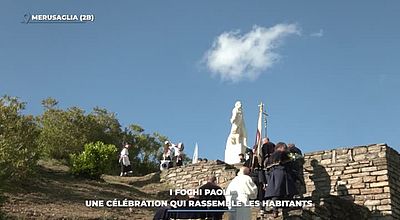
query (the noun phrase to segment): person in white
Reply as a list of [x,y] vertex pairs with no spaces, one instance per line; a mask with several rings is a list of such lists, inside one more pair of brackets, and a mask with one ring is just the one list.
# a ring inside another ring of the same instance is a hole
[[130,161],[129,156],[129,152],[128,150],[130,146],[129,144],[125,144],[122,150],[121,151],[120,155],[119,162],[121,165],[121,172],[120,176],[125,176],[129,173],[132,173],[132,170]]
[[183,149],[184,151],[184,145],[181,141],[175,148],[174,151],[175,157],[174,155],[175,161],[176,166],[182,166],[183,164],[183,160],[184,154]]
[[170,141],[165,141],[164,146],[162,157],[162,159],[160,162],[160,171],[162,171],[166,170],[171,167],[172,167],[172,159],[174,146],[173,145]]
[[163,156],[163,160],[171,160],[172,153],[173,153],[172,151],[174,148],[173,144],[171,142],[167,141],[165,141],[164,145]]
[[[248,205],[249,199],[255,199],[257,194],[257,187],[249,175],[250,171],[248,167],[241,167],[236,177],[231,181],[226,190],[226,198],[228,202],[235,203],[235,206],[228,207],[235,212],[232,212],[229,216],[228,220],[247,220],[251,219],[251,209]],[[236,206],[239,202],[243,206]]]

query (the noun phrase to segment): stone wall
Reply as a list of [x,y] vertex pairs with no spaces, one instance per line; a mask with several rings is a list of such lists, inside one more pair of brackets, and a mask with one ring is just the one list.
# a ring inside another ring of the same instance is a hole
[[345,148],[309,153],[305,154],[304,177],[306,188],[305,196],[310,196],[313,198],[323,198],[329,196],[338,196],[339,198],[352,201],[354,204],[366,207],[377,217],[382,216],[392,216],[396,219],[400,219],[399,208],[399,181],[400,173],[399,169],[400,156],[396,151],[384,144],[375,144],[375,145],[352,147],[354,148]]
[[[322,219],[334,219],[339,212],[352,204],[351,210],[355,213],[359,209],[359,216],[366,216],[357,219],[400,219],[400,155],[393,149],[384,144],[375,144],[373,145],[352,147],[306,153],[304,156],[304,178],[305,188],[304,197],[311,198],[315,201],[316,207],[312,212]],[[219,161],[209,161],[209,162],[172,168],[161,173],[161,181],[167,183],[173,188],[182,188],[191,189],[196,188],[205,183],[208,177],[213,174],[217,177],[217,181],[220,186],[225,188],[230,181],[236,174],[237,168]],[[340,204],[347,204],[346,207],[340,206]]]
[[177,189],[194,189],[206,183],[208,179],[211,175],[215,175],[217,179],[217,183],[223,188],[227,186],[230,181],[236,176],[237,170],[235,166],[230,165],[218,160],[216,161],[201,162],[197,164],[191,164],[179,167],[174,167],[160,173],[160,181],[167,183],[171,187]]
[[395,218],[400,219],[400,154],[396,151],[393,149],[387,146],[386,150],[387,158],[388,174],[389,178],[390,198],[391,210],[393,214]]

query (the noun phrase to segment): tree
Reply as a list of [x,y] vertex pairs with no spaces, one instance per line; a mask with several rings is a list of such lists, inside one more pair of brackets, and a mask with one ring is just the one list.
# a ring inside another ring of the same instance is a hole
[[21,102],[16,98],[7,96],[3,96],[0,100],[0,180],[8,179],[13,180],[21,179],[33,172],[39,157],[39,151],[37,143],[37,139],[39,134],[39,130],[33,116],[29,115],[25,116],[20,113],[25,107],[25,103]]
[[[124,143],[130,143],[133,147],[129,150],[133,168],[140,174],[145,174],[158,170],[159,162],[162,152],[162,145],[167,138],[157,133],[152,134],[146,133],[144,129],[139,125],[133,124],[122,130],[121,126],[115,114],[103,108],[95,107],[93,111],[87,114],[81,109],[77,107],[71,107],[65,110],[57,108],[58,101],[52,98],[48,98],[42,101],[45,111],[39,118],[41,130],[39,141],[41,147],[47,156],[51,158],[69,160],[69,155],[73,153],[77,155],[84,150],[84,144],[100,141],[105,144],[109,144],[122,147]],[[117,170],[118,166],[117,155],[115,155],[114,163],[115,165],[114,169]]]
[[73,107],[69,108],[65,111],[57,108],[54,104],[44,112],[39,118],[41,128],[41,132],[39,138],[39,143],[41,148],[47,156],[57,159],[68,159],[70,153],[77,153],[83,150],[84,143],[85,144],[93,141],[91,137],[93,137],[92,132],[93,127],[89,118],[85,114],[85,112],[77,107]]
[[97,107],[89,114],[85,114],[85,111],[77,107],[71,107],[65,110],[57,108],[58,101],[52,98],[47,98],[41,102],[45,109],[44,113],[39,117],[40,125],[42,130],[40,135],[39,142],[41,147],[47,156],[52,158],[68,160],[71,153],[78,153],[82,151],[85,144],[88,143],[100,141],[106,144],[121,145],[122,132],[120,124],[114,113],[109,112],[105,109]]
[[58,102],[56,99],[49,97],[43,100],[42,101],[42,106],[46,108],[44,109],[53,109],[57,106]]
[[116,146],[122,145],[122,138],[123,136],[121,126],[115,114],[103,108],[95,107],[92,112],[88,115],[92,128],[92,135],[91,140],[101,141],[107,144],[113,144]]

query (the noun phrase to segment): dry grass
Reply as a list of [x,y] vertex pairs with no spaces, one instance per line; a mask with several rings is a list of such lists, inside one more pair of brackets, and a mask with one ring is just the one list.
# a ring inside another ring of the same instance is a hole
[[0,210],[0,220],[2,211],[8,219],[152,219],[154,209],[146,208],[89,208],[85,206],[85,200],[90,199],[112,200],[117,199],[160,199],[160,191],[166,190],[165,186],[159,183],[159,175],[156,173],[141,177],[126,177],[110,176],[104,175],[100,181],[82,179],[71,176],[68,172],[68,167],[54,161],[41,161],[38,174],[25,182],[17,184],[10,184],[3,186],[3,196],[0,200],[3,204]]

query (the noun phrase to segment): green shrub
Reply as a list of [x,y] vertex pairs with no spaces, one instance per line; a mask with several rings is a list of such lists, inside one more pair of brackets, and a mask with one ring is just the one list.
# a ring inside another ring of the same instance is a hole
[[92,143],[84,145],[84,151],[79,154],[71,154],[70,157],[71,167],[71,171],[73,175],[95,179],[98,179],[102,174],[107,173],[111,169],[113,164],[116,160],[116,156],[117,148],[113,145],[108,145],[101,142],[95,142],[97,143]]

